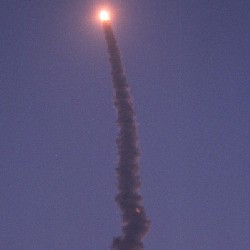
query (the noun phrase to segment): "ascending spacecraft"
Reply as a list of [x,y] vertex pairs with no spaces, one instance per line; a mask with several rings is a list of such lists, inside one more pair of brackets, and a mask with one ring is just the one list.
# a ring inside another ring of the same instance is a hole
[[108,11],[106,10],[101,10],[99,14],[99,17],[102,22],[110,22],[110,15]]

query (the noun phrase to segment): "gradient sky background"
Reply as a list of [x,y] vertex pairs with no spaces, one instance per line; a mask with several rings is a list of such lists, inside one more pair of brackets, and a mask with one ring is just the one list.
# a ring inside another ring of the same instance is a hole
[[[152,222],[151,229],[145,241],[146,250],[250,250],[250,132],[250,2],[241,0],[233,1],[163,0],[155,1],[143,0],[133,1],[109,1],[115,11],[114,28],[122,54],[127,77],[131,85],[137,116],[142,154],[141,163],[142,191],[146,211]],[[110,71],[105,41],[101,26],[95,19],[95,11],[103,4],[99,1],[69,0],[3,0],[0,7],[0,175],[0,250],[103,250],[108,249],[113,237],[120,234],[120,220],[119,211],[114,201],[116,192],[115,185],[116,140],[115,111],[113,107]]]

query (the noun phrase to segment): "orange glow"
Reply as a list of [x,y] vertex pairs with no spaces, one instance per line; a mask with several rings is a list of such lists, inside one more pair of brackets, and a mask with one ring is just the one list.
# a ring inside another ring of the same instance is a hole
[[105,22],[110,21],[110,15],[108,11],[106,10],[101,10],[99,14],[99,17],[102,22]]

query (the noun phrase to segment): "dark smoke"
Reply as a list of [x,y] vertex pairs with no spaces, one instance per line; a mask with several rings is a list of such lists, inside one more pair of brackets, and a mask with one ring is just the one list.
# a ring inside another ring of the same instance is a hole
[[119,131],[117,140],[118,154],[118,165],[116,169],[118,193],[115,200],[120,208],[122,216],[123,224],[122,230],[123,232],[122,236],[113,239],[111,250],[143,250],[144,248],[142,240],[148,231],[150,223],[146,216],[142,203],[142,198],[139,193],[140,184],[139,169],[139,152],[137,131],[134,111],[130,91],[124,72],[117,43],[109,21],[103,24],[106,41],[108,46],[109,58],[111,66],[111,70],[113,86],[114,102],[117,112],[117,123]]

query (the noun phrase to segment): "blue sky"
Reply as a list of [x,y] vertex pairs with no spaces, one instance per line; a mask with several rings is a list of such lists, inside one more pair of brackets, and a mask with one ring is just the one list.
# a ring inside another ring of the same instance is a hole
[[[249,233],[250,229],[250,172],[249,168],[250,80],[250,29],[250,1],[147,1],[111,1],[107,3],[115,11],[113,26],[119,44],[127,77],[131,86],[137,117],[142,155],[141,162],[142,193],[146,211],[152,223],[150,231],[145,240],[145,249],[196,250],[245,250],[250,249]],[[120,213],[114,201],[115,194],[116,139],[115,112],[113,107],[111,80],[106,46],[101,25],[95,19],[95,12],[104,2],[79,0],[41,1],[23,1],[12,0],[1,3],[0,18],[1,37],[0,82],[0,165],[1,173],[0,192],[1,196],[0,215],[0,248],[6,250],[86,250],[108,249],[113,237],[120,235]]]

